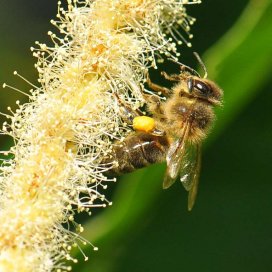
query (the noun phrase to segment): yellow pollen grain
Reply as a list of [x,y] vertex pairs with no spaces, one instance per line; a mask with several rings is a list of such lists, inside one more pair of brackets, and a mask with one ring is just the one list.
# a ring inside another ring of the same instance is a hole
[[133,119],[133,126],[134,130],[139,131],[149,132],[153,130],[155,127],[155,120],[153,118],[146,116],[138,116]]

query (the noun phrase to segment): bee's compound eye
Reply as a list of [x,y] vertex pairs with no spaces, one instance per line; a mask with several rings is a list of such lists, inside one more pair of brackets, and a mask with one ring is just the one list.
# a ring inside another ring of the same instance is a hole
[[187,85],[189,93],[191,93],[193,91],[194,83],[193,85],[194,81],[192,77],[190,77],[189,79],[188,77],[187,84]]
[[148,132],[152,131],[155,127],[155,120],[153,118],[146,116],[138,116],[133,119],[133,126],[134,130],[139,131]]
[[204,82],[197,80],[195,80],[194,83],[194,88],[198,91],[204,96],[206,96],[210,95],[212,91],[211,90],[209,86]]

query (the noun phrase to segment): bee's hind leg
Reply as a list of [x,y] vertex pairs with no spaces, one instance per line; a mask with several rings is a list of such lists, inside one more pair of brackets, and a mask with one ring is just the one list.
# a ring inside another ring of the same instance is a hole
[[118,102],[121,107],[120,108],[120,114],[123,120],[129,124],[133,124],[133,121],[135,117],[145,115],[138,109],[135,110],[130,107],[130,106],[123,102],[117,93],[114,93],[114,95],[116,98]]
[[[120,113],[122,119],[128,124],[132,126],[134,130],[146,132],[157,136],[164,136],[165,132],[157,128],[156,128],[154,119],[151,117],[145,115],[142,111],[138,109],[134,110],[130,106],[123,102],[117,93],[114,93],[115,96],[117,100],[121,107],[120,108],[121,112]],[[158,113],[161,112],[160,105],[160,100],[158,96],[144,94],[142,90],[142,92],[143,96],[146,101],[148,105],[148,106],[150,110],[152,106],[158,110]],[[151,113],[152,113],[156,112],[152,110]]]

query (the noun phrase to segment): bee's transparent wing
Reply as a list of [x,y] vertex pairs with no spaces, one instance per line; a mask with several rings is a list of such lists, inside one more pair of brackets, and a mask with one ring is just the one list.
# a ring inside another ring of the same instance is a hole
[[190,125],[188,122],[184,123],[182,137],[179,138],[171,144],[167,153],[166,159],[167,165],[167,167],[163,183],[163,188],[166,189],[168,188],[174,183],[178,176],[183,162],[183,158],[185,153],[186,147],[185,147],[190,127]]
[[195,144],[197,145],[191,145],[186,147],[186,154],[184,154],[184,158],[181,165],[180,172],[180,179],[183,185],[188,192],[188,211],[192,210],[193,207],[196,199],[198,187],[199,180],[199,176],[201,164],[201,148],[200,144]]

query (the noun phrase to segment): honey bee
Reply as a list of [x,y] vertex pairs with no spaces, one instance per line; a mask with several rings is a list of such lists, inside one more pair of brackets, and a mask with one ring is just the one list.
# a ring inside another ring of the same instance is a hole
[[177,83],[170,89],[153,83],[147,75],[147,84],[149,88],[165,97],[165,101],[162,101],[159,96],[143,94],[147,103],[148,111],[152,117],[146,116],[137,116],[133,118],[133,126],[136,131],[127,136],[123,142],[116,143],[114,148],[113,159],[119,164],[110,171],[116,174],[131,172],[136,169],[160,162],[166,162],[167,166],[163,184],[164,189],[168,188],[176,181],[179,176],[183,185],[188,192],[188,210],[190,211],[194,205],[197,193],[201,160],[201,144],[215,118],[213,110],[214,106],[221,105],[223,93],[221,89],[212,81],[206,78],[207,74],[205,66],[196,53],[194,53],[202,66],[205,70],[205,76],[201,77],[196,71],[189,67],[181,64],[179,74],[169,75],[165,72],[161,73],[165,79]]

